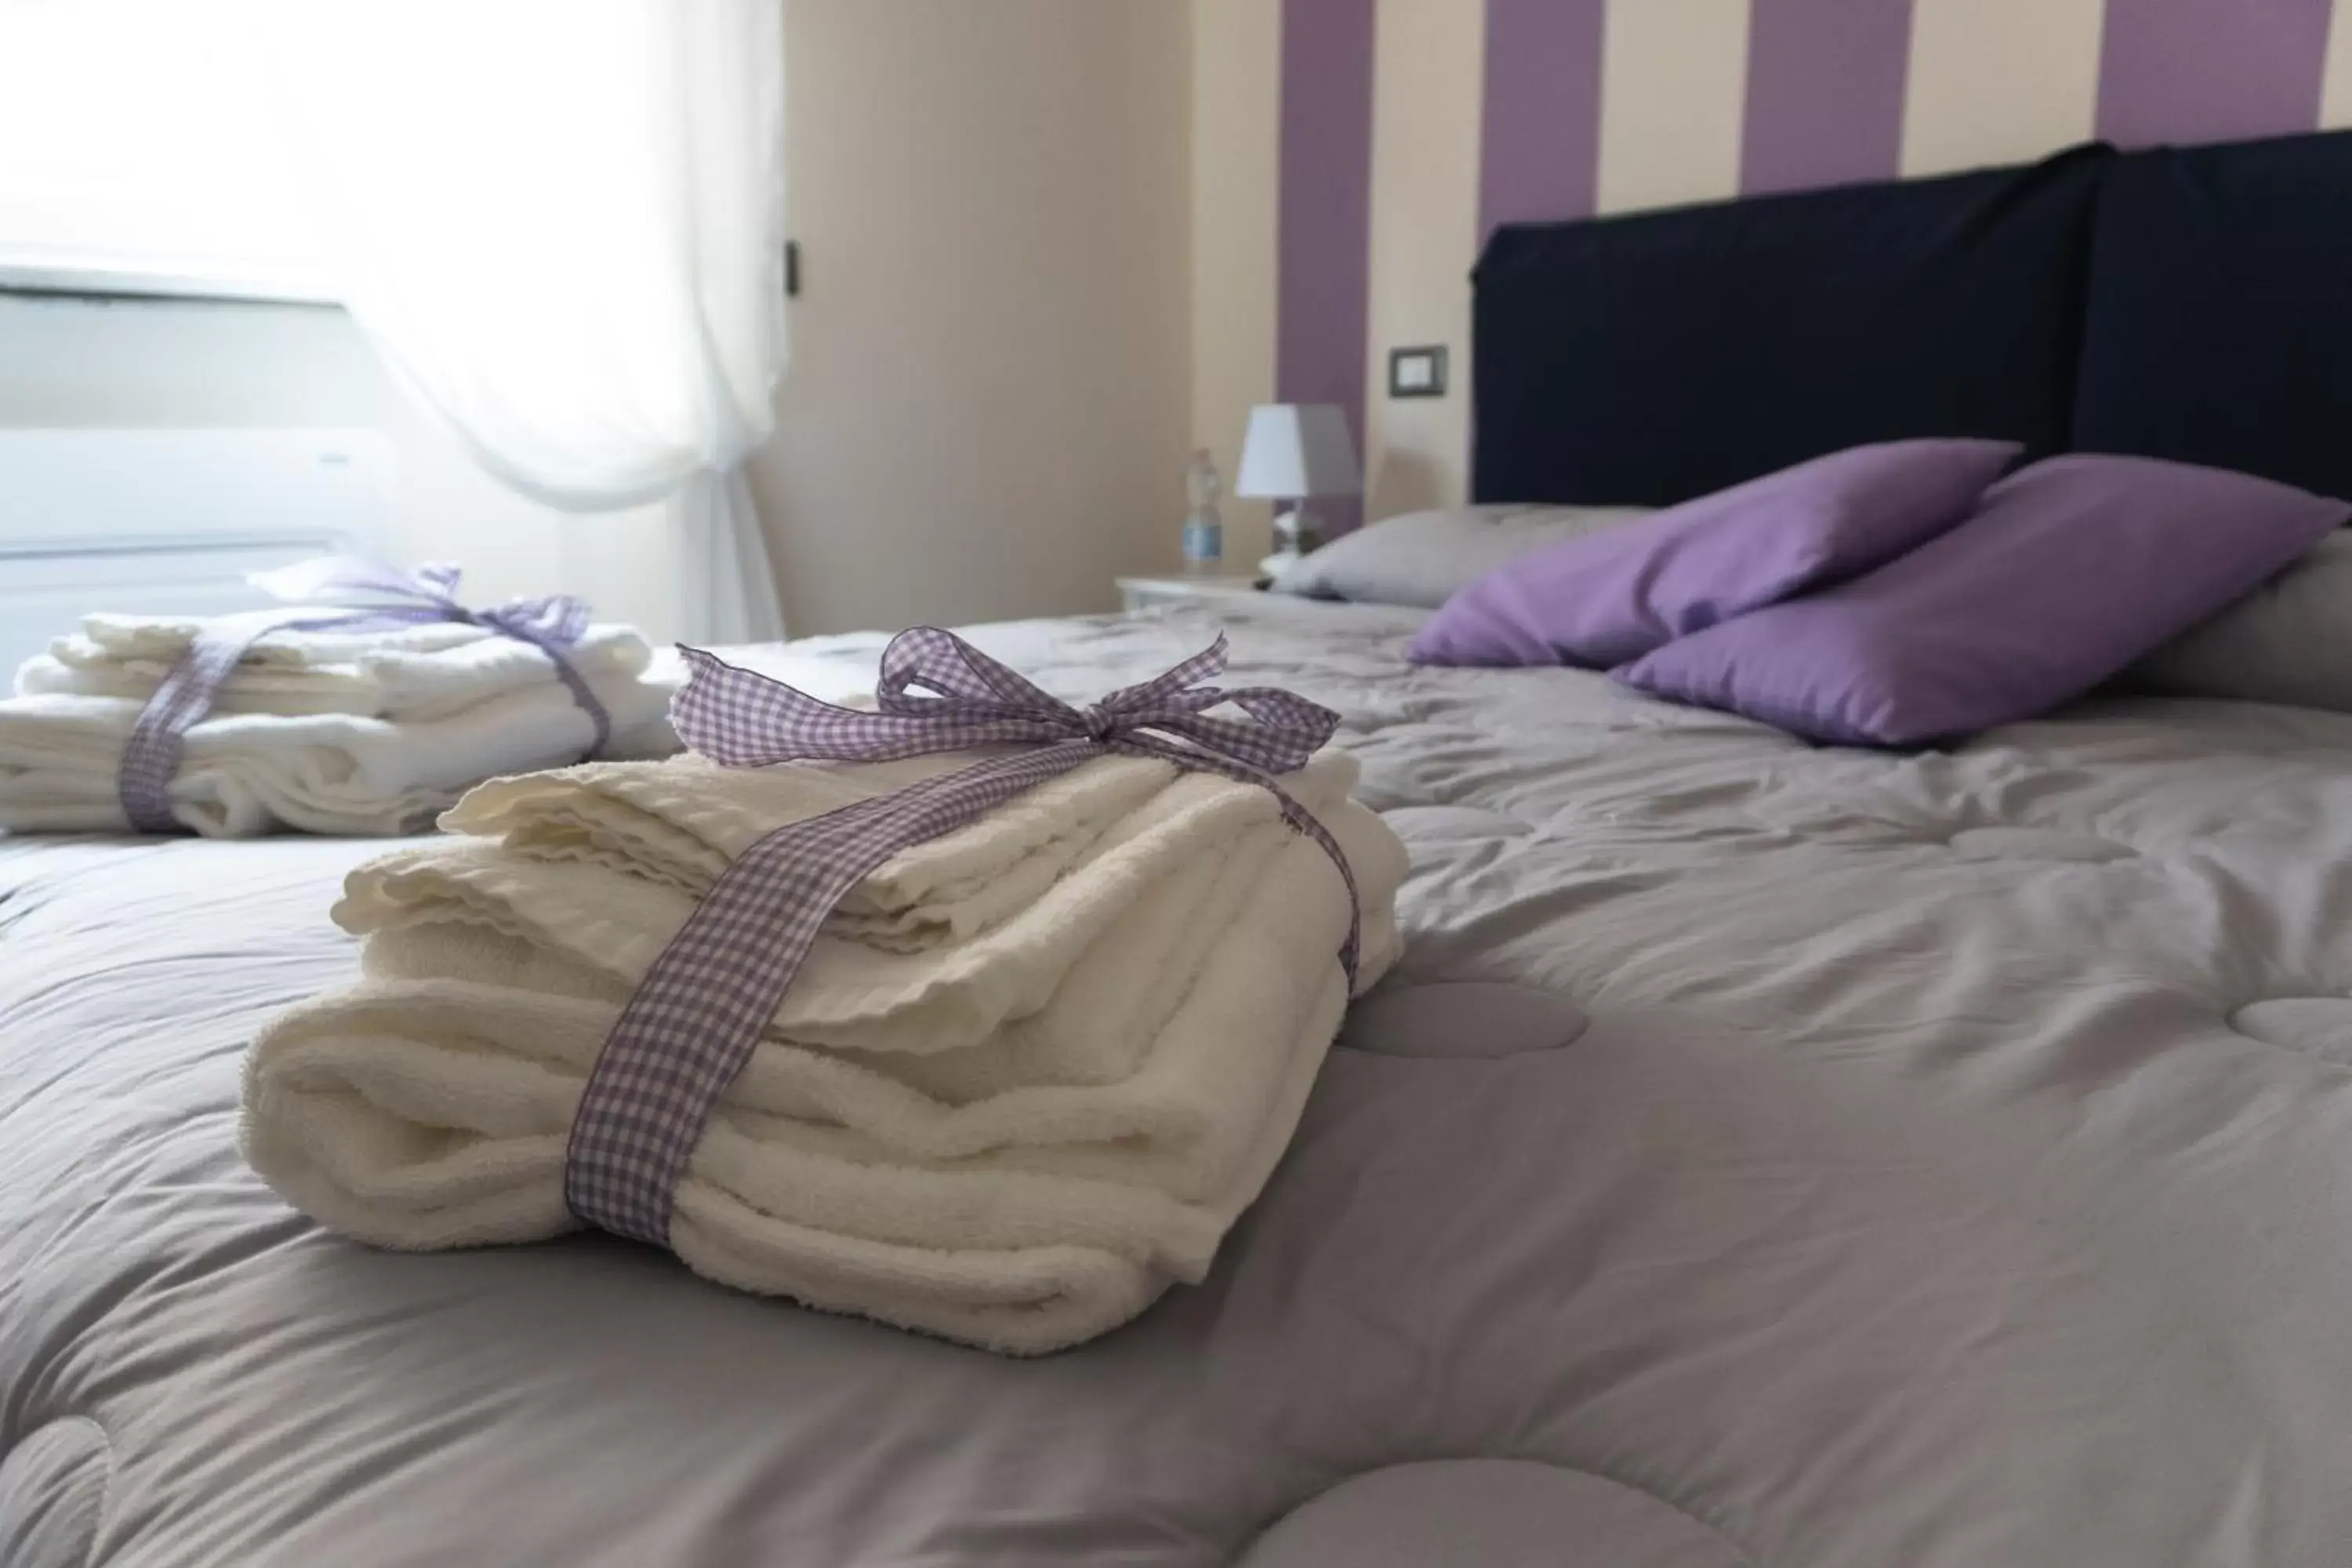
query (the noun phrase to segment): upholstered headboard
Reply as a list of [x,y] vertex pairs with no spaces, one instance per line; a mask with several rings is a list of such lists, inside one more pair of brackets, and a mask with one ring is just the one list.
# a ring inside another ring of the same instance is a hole
[[1839,188],[1612,218],[1498,228],[1475,271],[1475,492],[1481,501],[1667,504],[1857,442],[1926,435],[2003,436],[2039,454],[2069,449],[2124,451],[2225,466],[2352,498],[2352,132],[2125,155],[2094,143],[2025,167]]

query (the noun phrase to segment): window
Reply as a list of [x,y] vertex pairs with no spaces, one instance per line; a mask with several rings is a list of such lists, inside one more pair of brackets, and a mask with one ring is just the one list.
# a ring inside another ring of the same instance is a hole
[[0,285],[307,299],[331,298],[321,241],[310,216],[299,160],[275,124],[272,85],[256,40],[255,18],[239,6],[176,0],[0,0]]

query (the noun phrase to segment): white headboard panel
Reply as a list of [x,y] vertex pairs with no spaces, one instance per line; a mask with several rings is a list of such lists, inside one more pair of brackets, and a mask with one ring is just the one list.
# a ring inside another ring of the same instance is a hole
[[258,606],[268,601],[245,583],[246,574],[330,551],[383,554],[390,536],[394,453],[387,437],[373,430],[312,429],[285,430],[0,429],[0,691],[17,663],[93,610],[215,614]]

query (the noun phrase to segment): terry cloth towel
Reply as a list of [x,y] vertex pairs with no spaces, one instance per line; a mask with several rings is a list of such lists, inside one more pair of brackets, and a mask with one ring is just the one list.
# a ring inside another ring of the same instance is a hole
[[[1009,1020],[1040,1014],[1084,952],[1150,892],[1158,895],[1146,918],[1207,883],[1255,827],[1287,832],[1271,791],[1210,773],[1182,773],[1159,761],[1108,757],[1029,793],[1065,801],[1141,781],[1154,786],[1129,808],[1057,837],[1026,795],[956,834],[904,851],[867,878],[857,891],[880,917],[898,917],[908,901],[942,891],[956,872],[1044,882],[1036,897],[1006,912],[991,898],[918,906],[938,910],[937,925],[974,927],[966,941],[869,941],[856,918],[821,932],[772,1022],[778,1032],[813,1045],[929,1056],[978,1044]],[[544,858],[496,839],[451,838],[395,851],[353,871],[334,918],[355,933],[446,921],[512,934],[635,986],[708,889],[680,867],[661,877],[571,858]],[[877,775],[905,777],[897,764],[709,771],[713,788],[768,789],[774,816],[728,819],[749,837],[823,808],[825,795],[887,787]],[[1354,763],[1331,752],[1284,781],[1295,797],[1338,831]],[[1055,1056],[1072,1081],[1125,1072],[1125,1063],[1098,1061],[1118,1044],[1101,1029],[1087,1026],[1036,1049]],[[1145,945],[1119,1005],[1137,1007],[1174,946]],[[691,778],[695,771],[667,764],[626,770],[642,777]],[[483,819],[469,802],[446,820],[453,824]],[[1052,875],[1033,879],[1034,859],[1062,863]],[[1002,919],[978,919],[972,902]],[[1068,838],[1087,839],[1073,855]]]
[[[1349,915],[1341,881],[1319,847],[1274,821],[1248,826],[1185,895],[1198,950],[1163,1008],[1098,1016],[1100,1031],[1149,1037],[1107,1051],[1131,1062],[1126,1079],[1094,1084],[997,1082],[1016,1028],[956,1048],[832,1052],[772,1028],[725,1099],[682,1184],[671,1241],[689,1265],[722,1281],[1021,1353],[1050,1350],[1103,1331],[1141,1310],[1171,1280],[1199,1279],[1226,1227],[1260,1189],[1288,1138],[1346,1000],[1336,949]],[[594,1056],[634,983],[476,908],[477,920],[412,920],[374,928],[360,987],[287,1016],[264,1034],[247,1066],[246,1144],[250,1160],[289,1199],[331,1226],[384,1246],[434,1247],[537,1238],[573,1226],[562,1198],[565,1135]],[[1392,896],[1404,867],[1402,847],[1371,814],[1349,803],[1325,814],[1358,876],[1364,904],[1363,984],[1377,978],[1396,953]],[[1135,934],[1171,917],[1149,888],[1066,968],[1065,991],[1099,1005],[1145,978]],[[972,943],[995,966],[1021,963],[1055,925],[1021,913]],[[1068,882],[1183,881],[1174,864],[1142,865],[1113,849],[1072,870]],[[597,866],[550,864],[528,870],[665,899],[682,920],[685,896]],[[931,1096],[899,1072],[965,1052],[969,1100]],[[954,952],[875,955],[901,968],[949,972]],[[793,988],[827,990],[814,959]],[[918,984],[903,998],[918,1014],[929,997]]]
[[[508,691],[544,685],[554,679],[547,652],[486,627],[457,623],[429,623],[362,631],[273,629],[248,647],[212,701],[215,714],[267,713],[290,716],[334,713],[407,721],[443,718]],[[16,674],[18,695],[73,694],[146,701],[199,632],[248,618],[261,622],[351,613],[348,609],[288,607],[218,621],[100,615],[84,617],[81,633],[54,640],[47,652],[26,662]],[[643,676],[652,662],[652,652],[639,633],[621,625],[593,626],[566,652],[567,662],[593,683]]]
[[[559,681],[550,679],[488,699],[441,719],[404,723],[343,713],[292,717],[234,713],[205,719],[185,731],[184,760],[169,788],[175,818],[182,826],[208,837],[252,837],[283,827],[329,835],[386,836],[419,831],[473,784],[498,774],[558,764],[581,754],[593,741],[594,724]],[[143,705],[136,700],[58,694],[0,700],[0,828],[20,831],[121,831],[128,826],[117,794],[117,773],[126,739]],[[666,742],[668,689],[625,676],[591,679],[591,688],[611,715],[614,751]]]
[[[1271,1069],[1234,1037],[1214,1043],[1240,1057],[1180,1060],[1160,1055],[1164,1028],[1214,963],[1222,936],[1238,921],[1255,920],[1276,895],[1336,905],[1344,934],[1346,901],[1313,878],[1297,879],[1290,830],[1261,824],[1230,847],[1143,890],[1047,980],[1041,1005],[1015,1010],[961,1039],[948,1032],[987,1020],[964,984],[926,994],[927,984],[955,969],[1044,968],[1059,936],[1060,915],[1011,921],[974,943],[970,954],[879,955],[877,965],[856,965],[854,942],[820,942],[819,952],[853,961],[804,967],[792,993],[813,992],[815,1007],[839,1001],[841,969],[866,969],[856,984],[871,996],[875,972],[897,972],[904,1005],[866,1021],[860,1037],[883,1044],[845,1047],[811,1037],[826,1032],[778,1023],[766,1029],[742,1081],[763,1084],[761,1103],[782,1114],[853,1130],[911,1157],[953,1159],[1020,1145],[1127,1142],[1114,1172],[1191,1195],[1213,1186],[1230,1122],[1220,1114],[1224,1099]],[[547,965],[548,989],[574,993],[590,974],[617,1008],[642,974],[552,943],[504,904],[448,905],[420,921],[413,904],[369,938],[373,972],[410,979],[472,972],[449,966],[466,942],[499,953],[504,969],[484,978],[531,989],[509,976]],[[1350,802],[1328,818],[1365,889],[1366,940],[1383,961],[1396,945],[1389,903],[1404,865],[1394,837],[1370,813]],[[634,902],[625,879],[589,868],[551,867],[566,897]],[[1115,884],[1129,872],[1109,859],[1072,880]],[[636,885],[667,904],[673,929],[691,905],[677,894]],[[1307,895],[1264,880],[1266,867],[1278,858]],[[1000,1013],[1010,989],[986,999]],[[436,935],[459,945],[419,946]]]
[[[698,900],[730,862],[772,828],[969,765],[984,752],[962,752],[876,764],[730,770],[689,753],[657,766],[599,764],[493,782],[470,794],[443,821],[449,831],[499,838],[509,854],[526,860],[590,863],[666,884]],[[1160,758],[1101,757],[1024,794],[977,824],[904,850],[864,879],[835,910],[827,930],[873,945],[909,951],[976,934],[1032,902],[1076,864],[1144,828],[1180,816],[1191,841],[1210,842],[1233,821],[1272,816],[1270,795],[1211,774],[1186,773]],[[1345,799],[1359,773],[1345,752],[1325,750],[1284,783],[1296,798],[1318,814]]]

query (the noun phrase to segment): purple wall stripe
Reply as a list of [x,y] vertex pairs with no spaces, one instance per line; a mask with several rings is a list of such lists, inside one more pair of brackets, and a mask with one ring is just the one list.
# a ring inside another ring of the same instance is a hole
[[1752,0],[1740,189],[1748,195],[1894,176],[1898,173],[1913,4],[1911,0]]
[[1500,223],[1569,218],[1591,215],[1594,208],[1598,170],[1603,34],[1606,0],[1487,0],[1479,213],[1482,236]]
[[2331,0],[2107,0],[2101,52],[2097,132],[2126,146],[2167,142],[2193,142],[2314,131],[2317,124]]
[[[1360,458],[1364,445],[1375,34],[1375,0],[1284,0],[1280,113],[1276,395],[1282,402],[1338,404],[1346,413]],[[1315,509],[1337,532],[1360,521],[1360,502],[1322,501]]]

